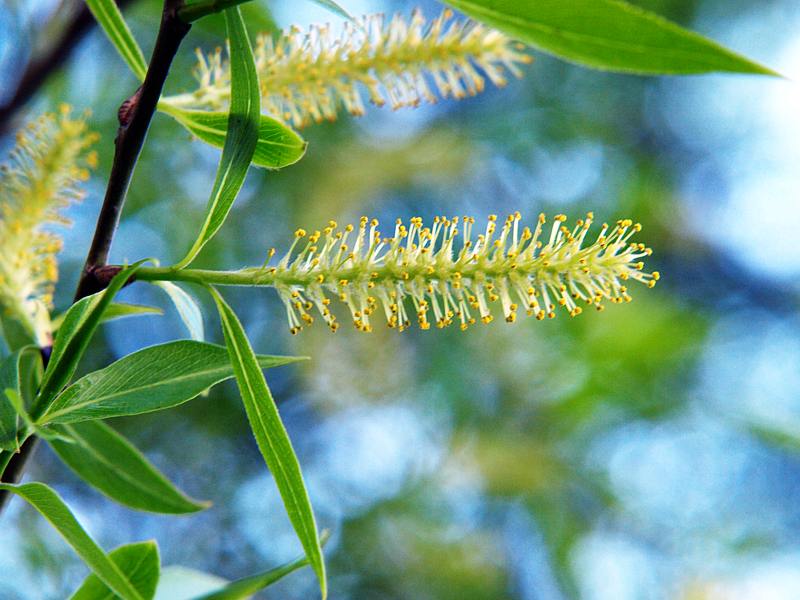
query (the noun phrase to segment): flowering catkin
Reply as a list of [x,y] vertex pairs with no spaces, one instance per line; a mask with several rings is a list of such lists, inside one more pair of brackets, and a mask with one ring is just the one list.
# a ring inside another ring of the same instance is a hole
[[378,221],[363,216],[357,229],[350,224],[342,230],[332,220],[322,232],[298,230],[291,248],[276,265],[248,270],[254,285],[274,285],[285,305],[292,334],[313,322],[315,308],[332,330],[339,328],[327,295],[333,295],[346,305],[358,330],[372,331],[372,314],[382,309],[389,327],[403,330],[409,326],[411,308],[421,328],[427,330],[432,322],[442,328],[457,321],[464,330],[478,319],[487,324],[492,320],[492,306],[499,303],[506,322],[514,322],[520,309],[536,319],[553,318],[559,304],[572,316],[582,313],[582,306],[592,305],[601,311],[605,300],[618,303],[631,301],[626,284],[632,279],[653,288],[659,277],[659,272],[646,273],[641,259],[651,254],[651,249],[630,239],[642,226],[623,219],[613,225],[603,224],[596,239],[588,243],[586,239],[594,216],[590,213],[569,229],[564,215],[557,215],[547,233],[545,215],[540,215],[534,229],[520,226],[520,213],[509,216],[498,230],[496,216],[490,215],[485,230],[475,235],[473,217],[435,218],[432,227],[424,226],[421,218],[412,218],[408,227],[398,220],[392,237],[384,238],[378,229]]
[[[352,115],[362,115],[364,111],[361,86],[366,89],[370,102],[380,106],[388,101],[392,108],[416,106],[422,101],[436,103],[437,93],[443,98],[461,98],[477,94],[484,89],[486,77],[497,86],[506,85],[506,72],[521,78],[520,65],[530,63],[532,58],[522,52],[522,46],[495,30],[473,21],[452,21],[452,11],[447,10],[428,24],[420,10],[414,10],[409,21],[397,14],[387,22],[383,15],[367,16],[355,23],[345,22],[340,36],[334,36],[327,25],[313,26],[305,33],[295,26],[275,40],[263,33],[257,39],[254,51],[261,89],[263,109],[275,116],[300,127],[327,119],[334,120],[341,105]],[[175,106],[208,109],[225,109],[230,99],[230,66],[219,50],[207,56],[198,50],[199,62],[196,71],[199,87],[193,92],[165,98],[165,102]]]
[[0,167],[0,309],[19,321],[43,345],[49,343],[50,327],[48,311],[51,307],[53,290],[58,274],[56,256],[61,247],[61,239],[46,228],[55,224],[69,224],[60,211],[83,196],[78,184],[88,178],[87,168],[96,165],[97,157],[87,149],[96,139],[96,134],[90,133],[84,120],[71,118],[69,107],[62,107],[58,115],[46,114],[31,122],[17,135],[16,147],[11,151],[8,162]]

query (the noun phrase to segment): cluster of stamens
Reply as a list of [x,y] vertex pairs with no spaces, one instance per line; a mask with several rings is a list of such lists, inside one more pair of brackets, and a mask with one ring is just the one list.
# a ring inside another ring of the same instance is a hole
[[[261,88],[263,108],[273,115],[299,127],[315,122],[335,119],[340,105],[353,115],[363,115],[365,108],[361,89],[366,89],[370,101],[380,107],[388,101],[393,108],[416,106],[423,101],[435,103],[438,96],[460,98],[477,94],[485,88],[485,77],[498,87],[506,84],[506,71],[519,78],[522,74],[519,65],[530,63],[531,57],[523,53],[520,45],[498,31],[472,21],[452,21],[452,11],[446,10],[429,24],[419,10],[414,10],[409,21],[397,14],[387,22],[383,15],[368,16],[356,22],[345,22],[340,36],[334,35],[328,25],[312,26],[306,33],[295,26],[275,40],[269,35],[259,35],[254,50]],[[176,106],[222,109],[227,106],[230,96],[230,67],[219,49],[207,56],[198,50],[199,63],[196,71],[199,87],[194,92],[166,98],[166,102]]]
[[382,310],[389,327],[402,331],[411,325],[411,308],[422,330],[434,323],[440,328],[458,322],[462,330],[477,322],[491,323],[493,305],[499,304],[506,322],[514,322],[520,310],[539,319],[555,317],[557,306],[563,307],[570,316],[578,316],[586,305],[602,311],[604,301],[619,303],[631,301],[627,286],[630,279],[653,287],[659,278],[659,272],[645,273],[642,259],[652,253],[651,249],[630,239],[642,226],[623,219],[613,225],[603,224],[597,237],[588,244],[586,238],[593,220],[591,213],[568,229],[565,215],[557,215],[547,233],[545,215],[540,215],[534,228],[520,227],[520,213],[514,213],[498,228],[496,216],[491,215],[483,232],[475,234],[473,217],[436,218],[429,228],[416,216],[407,226],[398,218],[392,237],[384,237],[378,229],[378,220],[362,217],[358,227],[349,225],[341,230],[335,222],[309,235],[302,229],[297,231],[291,248],[274,267],[269,264],[275,253],[272,249],[264,266],[251,271],[253,284],[275,286],[285,304],[291,333],[296,333],[313,322],[315,309],[334,332],[338,327],[329,296],[337,297],[348,308],[357,330],[371,332],[373,314]]
[[49,335],[49,313],[54,285],[58,275],[56,255],[61,248],[62,239],[48,228],[55,224],[69,224],[60,212],[73,202],[80,200],[84,193],[79,185],[89,177],[88,169],[97,165],[97,155],[87,150],[98,137],[89,131],[84,119],[71,117],[69,107],[63,106],[58,115],[47,114],[34,120],[18,133],[16,147],[11,151],[8,162],[0,166],[0,309],[17,319],[41,341],[46,342]]

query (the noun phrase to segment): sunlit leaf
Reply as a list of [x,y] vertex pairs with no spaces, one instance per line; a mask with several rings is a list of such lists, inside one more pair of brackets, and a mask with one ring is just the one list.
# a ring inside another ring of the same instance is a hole
[[[256,146],[251,163],[265,168],[276,169],[291,165],[301,159],[305,153],[307,144],[301,136],[287,125],[269,116],[261,115]],[[229,115],[225,113],[175,108],[166,103],[161,103],[159,108],[174,118],[199,139],[216,147],[222,148],[225,142]]]
[[236,379],[251,428],[267,465],[272,473],[280,493],[289,518],[303,546],[306,555],[318,578],[323,599],[328,595],[324,560],[312,507],[297,458],[259,364],[238,318],[217,291],[211,289],[217,305],[224,335]]
[[696,74],[716,71],[776,75],[773,71],[746,58],[698,34],[683,28],[658,15],[617,0],[449,0],[443,1],[469,15],[543,51],[585,66],[606,70],[644,74]]
[[[75,423],[81,421],[139,414],[173,407],[190,400],[214,385],[234,376],[234,369],[225,348],[212,344],[188,340],[180,340],[146,348],[124,357],[105,368],[86,375],[60,393],[37,421],[38,425]],[[258,356],[259,368],[269,368],[283,365],[303,359],[292,357]]]
[[86,4],[109,39],[134,74],[140,81],[144,80],[147,69],[147,63],[139,46],[132,34],[114,0],[85,0]]
[[0,484],[0,489],[16,494],[23,498],[48,520],[100,580],[124,600],[145,600],[142,596],[126,577],[120,569],[90,537],[55,491],[41,483],[35,482],[20,485]]
[[[146,599],[153,598],[159,580],[160,570],[160,561],[158,547],[155,541],[147,541],[123,545],[109,553],[109,557],[127,577],[133,587]],[[76,592],[71,596],[69,600],[113,600],[117,598],[113,591],[94,574],[90,574]]]
[[54,440],[49,443],[59,456],[79,477],[117,502],[135,509],[166,514],[179,514],[196,512],[207,508],[210,504],[193,500],[181,492],[126,439],[109,426],[99,420],[56,427],[72,442]]
[[260,119],[260,89],[252,49],[238,6],[224,11],[229,41],[229,50],[231,69],[231,101],[224,146],[214,185],[206,210],[206,218],[196,241],[186,256],[177,266],[181,268],[191,263],[203,247],[215,234],[223,224],[242,185],[254,154],[259,135]]
[[197,341],[203,341],[205,337],[203,317],[202,312],[197,302],[191,295],[178,285],[168,281],[153,282],[167,293],[174,305],[191,338]]

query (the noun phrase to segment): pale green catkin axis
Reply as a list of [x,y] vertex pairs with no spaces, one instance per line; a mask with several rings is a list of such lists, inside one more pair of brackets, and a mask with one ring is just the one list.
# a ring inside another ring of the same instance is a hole
[[515,322],[519,310],[539,319],[554,318],[559,305],[573,318],[590,305],[601,311],[605,301],[619,303],[630,302],[627,284],[634,280],[652,288],[660,278],[659,272],[645,273],[642,259],[652,253],[651,249],[631,239],[642,227],[627,219],[603,225],[595,239],[586,240],[594,217],[591,213],[568,229],[565,215],[557,215],[549,228],[544,215],[540,215],[534,228],[520,226],[520,213],[514,213],[498,228],[496,216],[490,215],[484,231],[475,232],[473,217],[435,218],[431,227],[424,226],[421,218],[412,218],[408,227],[397,219],[392,237],[384,237],[378,229],[378,221],[363,216],[357,228],[350,224],[341,230],[333,220],[321,231],[296,230],[293,244],[276,265],[269,265],[276,252],[271,249],[264,266],[231,272],[142,268],[138,276],[145,280],[172,279],[222,285],[274,286],[285,304],[290,331],[295,334],[312,321],[317,312],[334,332],[340,327],[331,309],[331,297],[338,298],[348,309],[357,330],[371,332],[373,313],[383,311],[388,326],[401,331],[410,326],[412,309],[422,330],[434,323],[440,328],[458,322],[462,330],[478,321],[491,323],[497,304],[506,322]]
[[[517,78],[522,76],[521,65],[530,63],[532,59],[522,51],[522,46],[496,30],[472,21],[452,21],[452,11],[446,10],[429,24],[417,8],[408,20],[398,14],[387,21],[383,15],[368,16],[355,23],[345,22],[338,38],[332,34],[329,26],[313,26],[305,33],[295,26],[275,40],[266,35],[259,36],[254,49],[262,96],[262,105],[267,112],[298,127],[325,120],[334,120],[341,106],[352,115],[362,115],[365,109],[362,93],[363,88],[372,103],[381,106],[388,102],[393,109],[419,105],[423,100],[434,104],[438,97],[457,99],[475,95],[484,89],[486,78],[498,86],[506,85],[508,72]],[[219,49],[207,56],[198,50],[199,63],[196,72],[199,85],[194,92],[168,97],[162,101],[174,106],[203,109],[220,110],[227,108],[230,95],[230,67]]]
[[61,214],[62,209],[84,197],[79,184],[88,178],[88,168],[96,166],[96,154],[87,150],[97,139],[96,134],[90,132],[83,118],[71,118],[69,107],[63,105],[58,114],[46,114],[31,122],[18,133],[16,146],[11,152],[8,161],[0,167],[0,310],[19,321],[40,345],[51,344],[51,329],[49,311],[52,307],[52,294],[58,275],[56,255],[61,250],[61,239],[48,228],[55,224],[64,225],[69,223]]

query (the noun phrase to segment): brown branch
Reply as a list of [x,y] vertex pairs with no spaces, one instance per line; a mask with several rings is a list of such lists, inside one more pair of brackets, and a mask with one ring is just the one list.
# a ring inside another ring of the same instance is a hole
[[[108,269],[104,269],[126,196],[132,174],[140,153],[172,62],[183,39],[192,26],[179,19],[178,10],[183,6],[183,0],[165,0],[162,18],[151,60],[144,82],[137,92],[123,104],[119,113],[120,125],[115,142],[115,154],[103,204],[98,219],[94,236],[75,295],[76,301],[96,291]],[[37,444],[35,436],[31,436],[24,444],[20,452],[13,457],[0,479],[5,482],[16,483],[22,475],[25,465]],[[0,512],[8,499],[8,492],[0,492]]]

